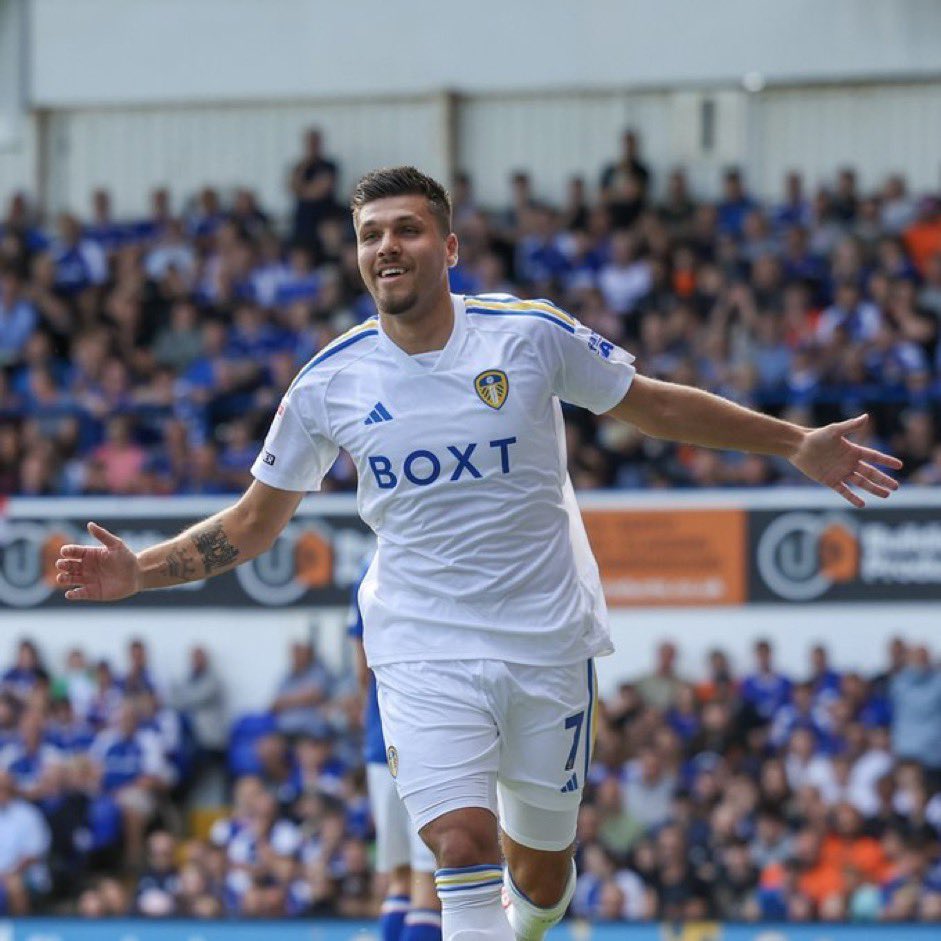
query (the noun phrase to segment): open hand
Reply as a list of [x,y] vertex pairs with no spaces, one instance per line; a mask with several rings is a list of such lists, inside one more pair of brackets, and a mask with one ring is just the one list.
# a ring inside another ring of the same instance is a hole
[[139,590],[139,564],[136,556],[121,539],[94,522],[88,522],[87,531],[103,545],[89,546],[69,544],[62,547],[56,563],[56,581],[59,586],[66,587],[65,598],[72,601],[115,601],[131,596]]
[[864,500],[849,487],[854,487],[885,499],[899,486],[897,481],[875,467],[873,462],[894,469],[900,469],[903,463],[893,456],[853,443],[846,436],[864,428],[869,418],[864,414],[846,421],[835,423],[808,432],[798,449],[790,459],[792,464],[809,478],[834,490],[855,507],[864,507]]

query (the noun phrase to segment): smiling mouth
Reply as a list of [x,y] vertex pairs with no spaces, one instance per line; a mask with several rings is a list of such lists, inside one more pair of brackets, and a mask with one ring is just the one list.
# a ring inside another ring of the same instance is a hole
[[382,282],[392,282],[403,276],[406,272],[405,267],[390,267],[379,271],[378,280]]

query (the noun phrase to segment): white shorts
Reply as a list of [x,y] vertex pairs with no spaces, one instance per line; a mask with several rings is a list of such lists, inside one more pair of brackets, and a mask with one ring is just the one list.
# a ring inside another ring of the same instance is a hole
[[387,873],[402,866],[410,866],[413,871],[434,872],[436,868],[434,856],[418,835],[417,827],[413,827],[404,803],[397,793],[394,781],[386,764],[366,763],[368,796],[376,830],[376,856],[375,867],[378,872]]
[[[498,814],[503,803],[502,825],[511,838],[534,848],[560,849],[574,838],[575,820],[589,766],[595,719],[596,683],[593,661],[555,667],[512,664],[494,660],[396,663],[376,666],[380,711],[390,766],[403,800],[418,830],[445,813],[465,807],[484,807]],[[507,803],[545,811],[547,838],[540,846],[538,838],[512,832],[506,821],[531,819],[531,814],[505,811]],[[562,834],[556,821],[565,820]]]

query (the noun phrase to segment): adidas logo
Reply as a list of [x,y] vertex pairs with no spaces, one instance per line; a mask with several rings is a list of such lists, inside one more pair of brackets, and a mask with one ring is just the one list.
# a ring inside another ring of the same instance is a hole
[[393,420],[393,416],[388,411],[381,402],[377,402],[364,421],[364,425],[371,425]]
[[560,792],[564,793],[574,791],[578,789],[578,783],[577,774],[573,773],[571,777],[564,786],[560,788]]

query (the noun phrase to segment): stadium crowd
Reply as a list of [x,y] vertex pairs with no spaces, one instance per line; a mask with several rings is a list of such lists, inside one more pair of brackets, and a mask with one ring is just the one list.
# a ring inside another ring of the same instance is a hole
[[[680,652],[668,640],[659,645],[651,672],[624,682],[599,704],[596,742],[578,828],[578,881],[570,915],[593,920],[642,919],[933,921],[941,920],[941,670],[925,647],[892,639],[884,669],[871,677],[835,668],[822,644],[811,649],[808,674],[795,680],[776,667],[770,642],[756,641],[752,666],[738,672],[722,650],[713,650],[697,679],[679,671]],[[292,643],[288,668],[266,711],[225,718],[224,688],[205,649],[195,648],[184,676],[172,684],[153,674],[144,642],[130,642],[125,669],[89,662],[79,647],[70,652],[61,671],[50,671],[33,642],[23,640],[16,660],[0,678],[0,910],[13,914],[46,910],[95,917],[114,915],[225,917],[340,916],[375,917],[381,893],[371,867],[372,829],[361,758],[361,704],[354,683],[332,673],[307,643]],[[203,779],[224,770],[230,786],[230,806],[195,830],[180,810]]]
[[[892,175],[876,192],[862,192],[850,167],[810,194],[797,172],[787,177],[781,199],[764,204],[750,195],[741,172],[728,169],[719,201],[698,199],[680,168],[656,185],[635,133],[627,131],[620,156],[591,181],[575,177],[566,193],[541,194],[526,172],[514,174],[507,206],[493,210],[478,206],[467,174],[452,182],[461,261],[452,273],[455,292],[504,292],[551,299],[634,353],[647,374],[696,385],[809,425],[870,411],[872,442],[905,459],[904,477],[914,484],[941,482],[941,345],[941,201],[935,193],[913,198],[902,175]],[[296,206],[290,223],[279,227],[245,187],[225,198],[208,186],[177,211],[167,188],[154,190],[150,215],[144,220],[117,220],[107,190],[97,190],[88,219],[64,213],[47,229],[24,194],[14,195],[0,220],[0,492],[8,494],[219,493],[242,489],[275,405],[298,368],[333,337],[374,312],[359,276],[352,227],[338,192],[338,165],[326,157],[320,134],[311,130],[289,180]],[[573,410],[567,415],[571,472],[577,487],[743,486],[801,482],[783,461],[703,451],[642,439],[632,429]],[[342,459],[329,475],[328,487],[351,490],[355,471]]]

